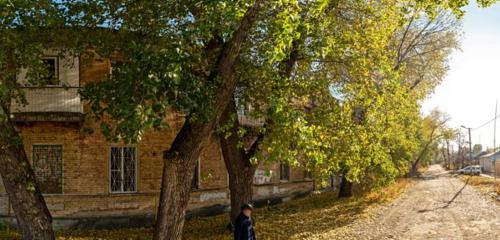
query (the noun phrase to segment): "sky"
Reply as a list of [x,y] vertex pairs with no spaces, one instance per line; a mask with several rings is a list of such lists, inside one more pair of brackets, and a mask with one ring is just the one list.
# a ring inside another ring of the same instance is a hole
[[[472,128],[472,144],[482,143],[483,149],[493,146],[493,122],[479,128],[477,128],[495,117],[495,103],[497,99],[499,103],[498,113],[500,114],[500,3],[485,9],[477,7],[474,0],[466,9],[466,13],[462,20],[463,35],[461,39],[461,49],[452,53],[449,64],[450,69],[442,84],[437,87],[434,94],[423,102],[422,111],[427,113],[436,107],[448,114],[451,118],[449,125],[458,128],[462,125]],[[497,146],[500,146],[500,119],[497,119]],[[463,134],[468,133],[463,128]]]

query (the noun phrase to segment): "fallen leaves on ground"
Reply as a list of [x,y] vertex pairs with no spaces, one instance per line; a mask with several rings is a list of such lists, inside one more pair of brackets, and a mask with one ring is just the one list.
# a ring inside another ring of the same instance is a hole
[[[255,227],[258,239],[340,239],[348,232],[350,223],[354,220],[369,217],[368,209],[392,201],[406,189],[414,183],[412,179],[402,178],[390,186],[359,196],[343,199],[338,199],[335,192],[314,193],[305,198],[277,205],[260,208],[254,212]],[[195,218],[187,221],[184,231],[184,239],[225,239],[229,240],[233,238],[226,228],[228,222],[227,215],[221,215],[212,217]],[[99,230],[78,230],[58,232],[58,240],[113,240],[132,239],[136,240],[151,239],[152,230],[148,228],[135,229]],[[0,231],[0,239],[15,239],[20,237],[17,233],[10,231]]]

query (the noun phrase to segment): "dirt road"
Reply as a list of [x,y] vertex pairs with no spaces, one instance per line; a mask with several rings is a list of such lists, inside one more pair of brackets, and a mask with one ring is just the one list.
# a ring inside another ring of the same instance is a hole
[[353,224],[349,238],[360,239],[500,239],[500,205],[496,204],[491,198],[483,195],[450,174],[437,165],[432,165],[418,183],[397,200],[388,206],[375,209],[374,217]]

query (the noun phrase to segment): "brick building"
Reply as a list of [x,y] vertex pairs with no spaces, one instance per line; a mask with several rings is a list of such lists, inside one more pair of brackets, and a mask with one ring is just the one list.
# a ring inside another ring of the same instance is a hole
[[[48,54],[44,60],[51,75],[47,80],[47,86],[42,88],[29,87],[24,78],[26,71],[22,69],[19,74],[19,81],[26,86],[24,90],[29,104],[25,106],[16,102],[12,102],[12,110],[18,129],[22,136],[26,152],[33,167],[48,206],[54,218],[55,228],[73,227],[141,226],[152,223],[157,209],[162,170],[162,152],[168,148],[175,137],[183,122],[182,116],[173,114],[167,118],[172,127],[166,130],[147,133],[139,144],[127,145],[107,142],[99,130],[97,123],[83,116],[90,110],[80,99],[77,89],[89,82],[104,79],[111,69],[111,62],[107,59],[87,61],[81,57],[62,58]],[[215,136],[210,144],[201,155],[192,186],[193,190],[188,208],[189,214],[209,214],[226,210],[229,203],[228,178],[218,140]],[[286,165],[276,164],[259,168],[256,173],[254,192],[256,200],[261,202],[286,200],[298,195],[302,195],[312,190],[313,185],[309,175],[300,169],[292,169]],[[0,225],[14,221],[14,216],[0,179]]]

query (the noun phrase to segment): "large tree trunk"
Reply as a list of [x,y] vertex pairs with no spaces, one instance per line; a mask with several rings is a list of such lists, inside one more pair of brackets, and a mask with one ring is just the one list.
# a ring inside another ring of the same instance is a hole
[[412,164],[411,169],[411,176],[418,176],[419,172],[418,174],[418,162],[416,162]]
[[52,227],[52,218],[39,188],[33,171],[31,167],[23,147],[22,140],[9,119],[4,119],[0,124],[0,173],[12,207],[15,213],[18,227],[24,240],[31,240],[35,239],[48,240],[55,239]]
[[172,144],[171,148],[164,153],[164,162],[161,193],[157,218],[154,234],[154,240],[168,240],[181,239],[187,205],[189,200],[190,186],[196,163],[202,150],[206,145],[211,135],[215,129],[216,124],[232,98],[236,87],[236,83],[234,65],[245,42],[248,34],[254,24],[263,4],[264,0],[257,0],[251,8],[246,13],[242,19],[239,27],[234,34],[232,39],[223,47],[214,70],[210,77],[211,79],[215,75],[220,76],[222,82],[215,91],[217,94],[214,105],[214,117],[208,122],[191,122],[189,116]]
[[237,115],[236,104],[233,98],[228,105],[221,118],[221,122],[224,124],[230,124],[228,131],[219,135],[224,160],[227,171],[229,175],[229,183],[231,202],[230,222],[234,223],[235,218],[239,215],[240,207],[245,203],[251,203],[253,195],[253,179],[256,168],[256,166],[251,163],[250,159],[253,155],[258,143],[259,137],[255,141],[248,152],[241,146],[240,141],[242,141],[238,134],[239,123],[236,117]]
[[[229,217],[232,224],[240,212],[241,206],[246,203],[251,203],[253,199],[253,179],[257,166],[251,163],[251,159],[256,153],[258,149],[258,145],[264,137],[262,133],[259,133],[247,149],[241,147],[240,141],[245,141],[238,134],[239,123],[237,119],[237,108],[236,103],[233,98],[228,104],[221,117],[222,124],[230,124],[229,135],[226,139],[226,133],[219,136],[226,168],[229,175],[229,184],[231,200],[231,211]],[[280,65],[280,76],[284,78],[290,77],[299,54],[299,40],[297,39],[292,42],[292,48],[288,57],[283,60]]]
[[[231,208],[230,219],[233,224],[240,211],[241,206],[246,203],[251,203],[253,200],[253,179],[256,167],[252,166],[244,166],[238,165],[233,167],[233,171],[229,172],[229,183],[231,203]],[[232,161],[242,163],[243,161],[236,159]]]
[[338,196],[340,198],[351,197],[353,194],[353,183],[346,178],[343,174],[340,186],[340,188]]
[[164,152],[164,161],[161,192],[156,227],[155,225],[154,239],[181,239],[187,205],[189,200],[191,183],[194,173],[196,162],[211,133],[210,127],[203,124],[197,124],[185,123],[183,127],[172,145],[171,149]]

